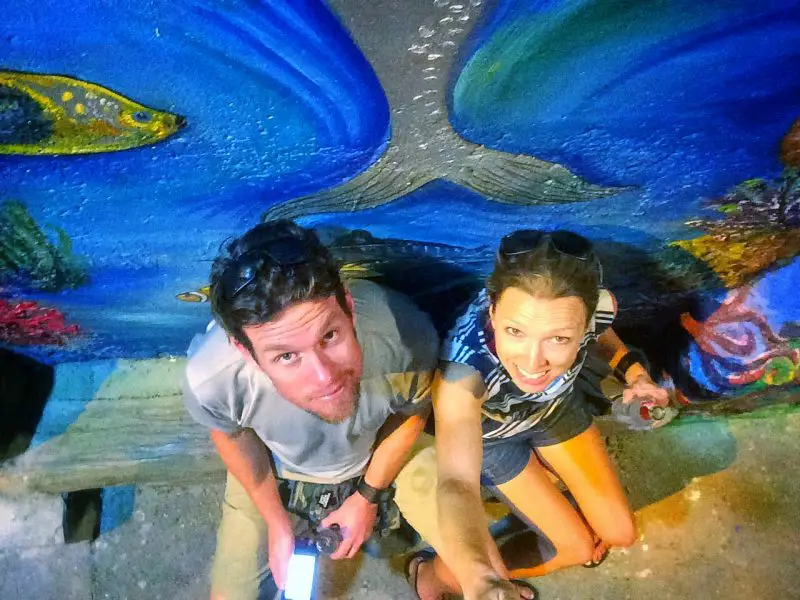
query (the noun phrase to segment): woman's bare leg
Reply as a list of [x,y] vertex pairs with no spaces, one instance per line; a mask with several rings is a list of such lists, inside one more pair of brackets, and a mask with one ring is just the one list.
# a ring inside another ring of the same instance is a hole
[[[555,556],[543,564],[513,572],[512,577],[535,577],[570,565],[583,563],[591,559],[594,547],[592,534],[577,511],[573,508],[553,482],[546,469],[532,452],[528,465],[520,474],[497,488],[504,498],[520,516],[537,525],[542,532],[556,548]],[[423,600],[436,599],[444,593],[460,593],[460,587],[447,566],[437,555],[433,562],[421,564],[418,573],[418,593]],[[508,561],[507,553],[501,548],[501,554]]]
[[[553,482],[547,469],[534,454],[525,469],[510,481],[497,487],[500,492],[519,515],[536,525],[554,546],[556,553],[554,557],[540,564],[510,569],[511,576],[523,578],[539,576],[567,566],[584,563],[596,558],[595,549],[597,539],[608,546],[627,547],[635,541],[636,533],[631,511],[601,437],[594,425],[584,432],[565,442],[536,449],[540,458],[567,486],[575,498],[584,516],[578,513]],[[460,589],[454,577],[439,556],[432,563],[421,564],[418,581],[422,599],[435,598],[446,592],[459,593]],[[520,543],[524,538],[518,538],[515,542],[502,547],[501,552],[507,564],[517,563]]]
[[636,531],[633,516],[626,497],[606,449],[605,444],[596,427],[592,425],[589,429],[574,438],[560,444],[538,448],[539,456],[565,483],[578,504],[589,525],[599,538],[609,546],[628,547],[636,541]]

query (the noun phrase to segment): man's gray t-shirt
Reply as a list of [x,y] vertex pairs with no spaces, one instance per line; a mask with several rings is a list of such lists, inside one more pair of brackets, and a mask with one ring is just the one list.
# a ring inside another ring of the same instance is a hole
[[186,406],[195,420],[210,428],[232,434],[246,427],[253,429],[271,452],[279,477],[337,483],[361,474],[369,460],[378,430],[392,413],[412,414],[422,409],[430,401],[430,388],[438,357],[439,340],[428,316],[401,295],[369,281],[357,280],[348,284],[355,303],[356,331],[363,355],[363,371],[359,398],[356,410],[351,418],[339,424],[330,424],[290,403],[278,394],[267,375],[233,346],[222,328],[212,321],[206,333],[194,338],[188,350],[189,358],[183,383],[183,393]]

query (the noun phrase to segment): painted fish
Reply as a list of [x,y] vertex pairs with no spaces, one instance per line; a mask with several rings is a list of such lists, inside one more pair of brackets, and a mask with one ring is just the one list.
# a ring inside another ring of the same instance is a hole
[[176,299],[190,303],[204,303],[209,301],[210,286],[206,285],[197,290],[193,290],[182,292],[176,295]]
[[[335,227],[335,230],[317,230],[340,266],[342,279],[372,279],[406,294],[421,308],[430,314],[441,334],[449,328],[458,308],[480,288],[494,261],[494,251],[485,247],[469,248],[422,241],[384,238],[379,238],[364,230],[345,231]],[[176,294],[176,298],[184,302],[203,303],[209,300],[209,286]]]
[[149,108],[101,86],[67,76],[10,71],[0,71],[0,154],[47,155],[82,154],[118,151],[156,143],[172,135],[186,124],[185,117]]

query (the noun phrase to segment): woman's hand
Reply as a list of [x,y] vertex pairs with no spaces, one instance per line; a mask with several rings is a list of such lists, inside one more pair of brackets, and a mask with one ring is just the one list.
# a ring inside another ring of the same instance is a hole
[[667,390],[654,383],[648,374],[643,373],[630,382],[623,392],[623,402],[627,404],[636,400],[641,401],[643,405],[650,407],[656,406],[667,407],[670,402],[669,394]]

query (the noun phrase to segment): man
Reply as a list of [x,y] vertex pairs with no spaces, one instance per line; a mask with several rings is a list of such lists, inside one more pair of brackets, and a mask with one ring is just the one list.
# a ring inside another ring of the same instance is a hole
[[260,224],[227,245],[212,265],[210,298],[215,322],[191,343],[183,389],[187,408],[196,420],[211,429],[211,438],[229,472],[212,573],[212,600],[256,599],[273,578],[279,589],[285,586],[288,563],[295,544],[296,514],[317,527],[339,526],[343,540],[332,559],[352,558],[374,530],[391,528],[391,488],[428,416],[430,386],[437,359],[438,338],[429,318],[398,294],[369,281],[354,281],[345,288],[330,254],[314,233],[285,220]]

